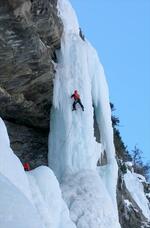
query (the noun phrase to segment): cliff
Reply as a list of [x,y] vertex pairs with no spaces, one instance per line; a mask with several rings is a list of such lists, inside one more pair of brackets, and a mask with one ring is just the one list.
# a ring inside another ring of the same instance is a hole
[[11,141],[12,148],[22,161],[30,161],[32,168],[36,167],[41,164],[47,164],[47,141],[49,129],[49,120],[50,108],[52,104],[53,90],[53,81],[55,73],[54,62],[57,61],[55,51],[60,48],[60,41],[63,28],[61,21],[57,13],[57,1],[41,0],[4,0],[0,2],[0,22],[1,26],[0,31],[0,115],[6,122]]
[[[150,214],[149,205],[143,187],[135,173],[127,167],[127,173],[122,172],[122,161],[117,158],[113,140],[113,133],[109,100],[109,92],[103,68],[96,52],[89,42],[81,34],[75,13],[67,0],[59,0],[57,6],[57,0],[0,0],[0,118],[0,147],[1,151],[0,162],[0,170],[1,194],[3,202],[0,206],[0,227],[8,228],[8,224],[13,224],[14,228],[17,220],[17,225],[21,227],[35,228],[40,227],[47,228],[120,228],[142,228],[150,227],[149,218]],[[85,109],[83,113],[79,108],[75,113],[71,111],[72,102],[69,95],[78,87]],[[21,163],[29,162],[32,170],[31,172],[25,172]],[[8,206],[11,198],[13,199],[9,213],[12,217],[8,218]],[[6,125],[6,129],[2,119]],[[40,165],[50,166],[45,167]]]

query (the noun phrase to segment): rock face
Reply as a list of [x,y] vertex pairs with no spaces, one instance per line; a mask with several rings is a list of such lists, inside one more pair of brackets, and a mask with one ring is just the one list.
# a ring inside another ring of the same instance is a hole
[[5,121],[9,135],[11,143],[11,147],[14,148],[14,152],[15,152],[22,162],[29,162],[30,164],[31,169],[35,167],[37,167],[41,165],[47,165],[47,152],[48,148],[47,147],[48,143],[47,138],[48,132],[44,130],[40,129],[35,129],[21,125],[12,123],[7,121]]
[[[52,103],[53,89],[53,80],[55,73],[54,62],[57,62],[56,54],[56,50],[60,48],[60,41],[63,28],[60,18],[58,17],[56,5],[57,5],[57,0],[0,0],[0,115],[5,121],[8,131],[12,148],[21,161],[30,163],[31,168],[34,168],[40,165],[47,165],[47,152],[49,125],[49,114]],[[150,227],[146,219],[142,214],[138,205],[134,202],[123,181],[121,172],[119,172],[118,187],[117,194],[120,223],[122,228],[131,228]],[[94,120],[95,137],[97,142],[100,142],[100,134],[95,117]],[[123,200],[128,199],[133,205],[129,210],[125,205]],[[100,165],[104,165],[107,164],[107,159],[104,152],[104,156]]]
[[[122,228],[142,228],[140,227],[146,228],[150,228],[150,224],[144,216],[141,210],[132,197],[130,193],[126,187],[125,183],[123,179],[123,174],[120,169],[119,172],[118,184],[117,193],[118,208],[119,214],[119,220]],[[131,205],[126,206],[125,200],[129,200],[127,201],[131,203]]]
[[[55,72],[53,61],[57,61],[55,52],[60,46],[60,41],[63,28],[61,21],[57,14],[57,0],[1,0],[0,3],[0,60],[0,116],[5,120],[7,120],[8,132],[11,138],[12,147],[17,153],[17,155],[24,154],[23,158],[27,159],[30,158],[31,149],[34,157],[36,153],[46,154],[47,150],[47,140],[49,125],[49,113],[52,102],[53,86],[53,80]],[[13,142],[19,138],[19,145]],[[28,138],[32,138],[32,147],[30,139],[28,142]],[[41,141],[41,146],[46,142],[43,148],[39,145]],[[35,164],[39,162],[31,161]],[[16,128],[18,132],[14,132]]]

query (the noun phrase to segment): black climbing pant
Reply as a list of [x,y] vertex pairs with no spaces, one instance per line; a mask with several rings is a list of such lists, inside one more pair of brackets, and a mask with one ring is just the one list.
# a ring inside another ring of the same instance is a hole
[[73,106],[72,112],[74,110],[76,110],[76,104],[79,103],[82,109],[82,111],[84,111],[84,107],[83,104],[82,104],[80,99],[76,99],[75,101],[74,99]]

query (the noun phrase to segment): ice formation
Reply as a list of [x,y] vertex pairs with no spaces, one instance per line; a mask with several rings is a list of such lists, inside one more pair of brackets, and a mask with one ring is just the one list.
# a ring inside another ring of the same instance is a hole
[[[109,105],[109,100],[108,89],[102,66],[100,63],[96,52],[87,40],[85,43],[79,36],[79,26],[74,12],[67,0],[58,1],[58,7],[64,26],[64,32],[61,45],[61,51],[59,54],[59,62],[57,69],[56,77],[54,83],[54,96],[53,109],[51,112],[51,130],[49,140],[49,163],[55,172],[56,176],[60,179],[64,173],[74,173],[84,169],[89,169],[96,170],[96,165],[101,153],[100,145],[98,152],[94,135],[93,121],[94,109],[101,134],[101,140],[103,151],[106,151],[109,169],[111,169],[110,176],[115,175],[114,181],[116,181],[117,174],[117,167],[115,157],[115,153],[113,141],[113,133],[111,121],[111,113]],[[85,108],[85,112],[81,112],[80,107],[77,112],[72,112],[72,102],[70,97],[74,89],[78,89]]]
[[[113,141],[113,133],[111,121],[111,115],[108,90],[103,68],[99,60],[97,53],[87,40],[83,41],[79,35],[79,25],[75,13],[68,0],[58,0],[58,10],[64,25],[64,31],[61,43],[61,50],[58,54],[58,60],[56,77],[54,81],[53,107],[51,111],[51,126],[49,138],[49,165],[52,169],[43,166],[29,172],[25,172],[21,163],[15,155],[10,147],[10,143],[5,125],[2,119],[0,119],[0,187],[1,202],[0,205],[0,227],[6,228],[10,227],[21,228],[90,228],[119,228],[118,213],[117,209],[116,196],[117,174],[118,172]],[[142,210],[144,215],[149,218],[148,202],[145,197],[142,186],[136,175],[128,172],[125,176],[125,180],[126,186],[139,206]],[[72,104],[71,95],[76,88],[79,92],[85,108],[83,113],[79,106],[76,112],[72,112]],[[100,132],[101,139],[101,143],[97,143],[94,134],[94,111]],[[107,163],[105,166],[97,167],[97,162],[104,150],[107,156]],[[129,207],[131,203],[126,200],[125,202]],[[56,178],[59,178],[60,186]]]
[[68,206],[70,212],[70,216],[72,220],[76,225],[77,228],[110,228],[108,227],[118,228],[120,227],[118,223],[117,215],[113,205],[112,200],[102,180],[96,171],[88,170],[83,170],[73,175],[65,176],[62,182],[61,187],[64,198]]
[[74,228],[76,227],[69,217],[69,212],[67,207],[63,199],[62,200],[61,192],[58,181],[52,171],[47,167],[40,167],[32,171],[26,173],[20,161],[16,156],[11,149],[7,132],[5,125],[2,119],[0,117],[0,184],[0,194],[1,198],[0,209],[0,227],[7,228],[11,227],[16,228],[70,228]]
[[19,190],[15,185],[16,184],[11,183],[9,179],[4,176],[5,175],[0,174],[0,201],[0,227],[3,228],[11,228],[9,227],[16,228],[45,228],[39,218],[39,216],[36,210],[32,204],[24,194],[24,193]]
[[10,147],[9,137],[8,136],[6,127],[2,119],[0,117],[0,173],[6,177],[11,182],[21,191],[22,191],[27,198],[31,200],[31,193],[29,187],[29,185],[26,174],[25,173],[22,165],[20,161],[16,155],[15,155]]
[[[61,183],[63,180],[64,176],[73,175],[84,171],[85,170],[90,170],[96,174],[97,170],[97,162],[102,152],[106,151],[108,164],[102,169],[98,168],[99,177],[100,181],[107,190],[103,194],[104,199],[109,193],[116,216],[116,221],[118,221],[117,212],[116,194],[117,174],[118,170],[115,158],[115,151],[113,141],[113,133],[111,121],[111,113],[110,109],[108,89],[102,65],[100,63],[97,53],[88,41],[83,41],[79,35],[79,25],[75,13],[70,4],[67,0],[58,0],[58,8],[64,27],[64,31],[61,43],[61,50],[58,54],[58,62],[56,70],[56,76],[54,82],[53,107],[51,111],[51,129],[49,139],[49,165],[52,169]],[[79,92],[85,108],[83,113],[79,106],[77,111],[72,112],[72,104],[71,95],[76,88]],[[101,135],[101,144],[97,145],[94,135],[94,117],[94,110]],[[89,174],[85,177],[88,179]]]

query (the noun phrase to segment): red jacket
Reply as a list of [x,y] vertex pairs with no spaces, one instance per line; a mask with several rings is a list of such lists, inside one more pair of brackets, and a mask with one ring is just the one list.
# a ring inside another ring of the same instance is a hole
[[24,168],[25,171],[29,171],[30,169],[30,167],[29,162],[28,164],[27,162],[23,164]]
[[80,96],[76,90],[72,96],[70,97],[73,98],[76,100],[80,99]]

